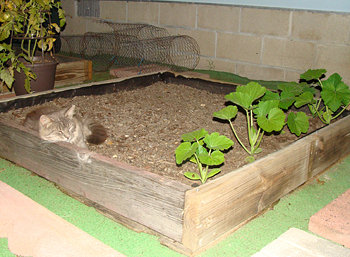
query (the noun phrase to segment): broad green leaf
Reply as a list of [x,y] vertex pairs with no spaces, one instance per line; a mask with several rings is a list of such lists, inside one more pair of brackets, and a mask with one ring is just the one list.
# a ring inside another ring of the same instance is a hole
[[300,75],[300,78],[305,80],[308,81],[318,79],[324,74],[326,73],[326,70],[324,69],[313,69],[315,70],[310,69],[308,70],[304,73]]
[[211,170],[210,171],[207,176],[207,178],[208,178],[212,177],[221,172],[221,169],[217,168]]
[[280,95],[278,93],[269,91],[268,89],[265,94],[261,99],[261,101],[276,100],[280,100]]
[[265,116],[269,114],[270,110],[274,108],[278,108],[279,104],[279,101],[277,100],[271,100],[267,101],[260,101],[257,107],[253,111],[257,116],[258,117]]
[[315,87],[311,86],[308,84],[304,82],[302,82],[301,84],[300,82],[301,89],[302,87],[302,92],[309,92],[313,94],[311,95],[315,95],[315,94],[317,90],[316,91]]
[[213,115],[216,119],[217,118],[225,120],[230,120],[236,117],[238,110],[239,109],[235,106],[230,105],[226,107],[225,107],[219,111],[213,113]]
[[238,86],[236,90],[236,92],[233,92],[225,96],[225,99],[234,103],[241,106],[246,109],[250,109],[253,102],[261,97],[265,94],[266,90],[266,88],[255,82],[251,82],[244,86]]
[[285,110],[289,109],[290,106],[294,103],[296,99],[294,93],[286,91],[283,91],[281,94],[281,100],[279,106],[281,108]]
[[278,131],[280,131],[283,127],[285,124],[285,114],[281,109],[277,108],[274,108],[270,110],[268,116],[260,116],[257,118],[257,122],[260,128],[267,132]]
[[279,85],[278,84],[278,89],[282,91],[283,92],[287,93],[292,94],[295,96],[296,96],[302,93],[302,87],[299,83],[295,82],[285,82],[287,83],[283,83]]
[[203,154],[208,154],[208,152],[206,148],[201,145],[198,145],[198,147],[196,151],[197,156],[198,155]]
[[31,91],[30,80],[27,76],[27,78],[25,78],[25,82],[24,86],[27,92],[30,93]]
[[225,159],[224,160],[224,155],[221,151],[217,150],[214,150],[210,155],[206,154],[202,154],[198,156],[201,163],[210,166],[214,166],[219,165],[223,163]]
[[14,81],[14,79],[9,70],[7,70],[5,69],[0,71],[0,80],[5,82],[4,83],[9,87],[10,88],[11,88]]
[[202,138],[206,136],[208,133],[205,129],[202,129],[198,130],[184,134],[182,136],[182,140],[186,142],[189,142],[198,141]]
[[218,150],[225,150],[229,148],[234,144],[232,140],[223,135],[221,135],[217,132],[215,132],[211,134],[206,136],[204,139],[204,141],[206,145],[209,149]]
[[192,157],[196,151],[198,146],[198,144],[196,143],[191,144],[190,142],[183,142],[177,147],[175,151],[176,161],[177,164],[181,164],[184,161]]
[[194,172],[185,172],[184,175],[186,178],[193,180],[201,180],[200,176],[196,173]]
[[289,130],[293,133],[298,136],[300,136],[301,133],[307,133],[307,132],[309,128],[309,118],[304,112],[300,112],[296,113],[292,112],[288,115],[287,123]]
[[226,98],[224,99],[231,101],[231,102],[240,106],[244,108],[245,109],[250,109],[251,106],[253,101],[247,94],[240,92],[232,92],[224,97]]
[[313,101],[314,100],[313,95],[311,92],[305,92],[300,95],[301,96],[296,97],[296,100],[294,104],[295,107],[298,108],[307,104],[311,104]]
[[342,82],[342,78],[337,73],[333,73],[327,80],[323,82],[323,87],[321,92],[321,96],[325,104],[326,105],[334,112],[338,110],[340,106],[345,105],[347,105],[350,101],[350,91],[348,87],[345,83]]

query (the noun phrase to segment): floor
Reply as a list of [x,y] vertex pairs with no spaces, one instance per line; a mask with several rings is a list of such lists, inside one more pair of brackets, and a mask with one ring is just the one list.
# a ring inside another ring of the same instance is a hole
[[[282,240],[286,235],[290,238],[299,237],[289,233],[302,233],[302,235],[314,235],[308,229],[310,217],[350,188],[350,155],[320,176],[280,200],[273,208],[250,222],[211,248],[199,255],[203,257],[242,256],[274,256],[265,254],[264,250],[272,244],[274,240]],[[140,256],[149,257],[160,256],[173,257],[182,255],[160,244],[157,237],[142,233],[137,233],[121,225],[110,220],[99,213],[95,209],[86,206],[62,193],[51,183],[7,161],[0,159],[0,180],[27,196],[34,201],[81,230],[104,244],[109,248],[126,256]],[[9,243],[6,238],[0,238],[0,257],[15,256],[8,249]],[[309,234],[303,234],[304,230]],[[297,255],[284,255],[288,256],[299,256]],[[349,248],[341,248],[347,250]]]

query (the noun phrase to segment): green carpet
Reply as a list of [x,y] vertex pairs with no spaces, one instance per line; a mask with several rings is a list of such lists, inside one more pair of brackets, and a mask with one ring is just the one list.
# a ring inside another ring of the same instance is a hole
[[[275,239],[291,227],[295,227],[307,231],[309,217],[344,192],[350,188],[350,156],[321,175],[318,180],[314,179],[308,184],[281,199],[273,208],[249,223],[210,249],[199,256],[206,257],[239,256],[239,257],[250,256]],[[183,256],[159,243],[157,237],[142,233],[137,233],[125,227],[106,218],[94,209],[83,204],[64,194],[51,183],[33,174],[29,171],[4,160],[0,159],[0,180],[11,186],[96,238],[127,256],[160,257]],[[0,257],[14,256],[7,248],[7,239],[0,239]]]

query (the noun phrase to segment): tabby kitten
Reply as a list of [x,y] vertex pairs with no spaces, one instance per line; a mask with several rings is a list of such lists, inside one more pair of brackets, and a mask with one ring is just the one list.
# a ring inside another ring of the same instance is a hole
[[39,132],[41,138],[50,142],[58,142],[60,141],[72,143],[80,147],[87,148],[86,142],[94,144],[101,144],[107,139],[107,133],[105,128],[100,124],[88,119],[81,119],[76,114],[75,105],[57,111],[50,107],[43,107],[28,113],[24,121],[23,125]]

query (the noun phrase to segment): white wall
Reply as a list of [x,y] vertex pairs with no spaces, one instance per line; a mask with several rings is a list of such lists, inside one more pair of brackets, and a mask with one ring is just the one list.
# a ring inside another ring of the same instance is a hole
[[350,13],[350,0],[155,0],[155,2],[178,2],[201,3],[208,3],[219,4],[236,5],[247,6],[262,7],[285,8],[292,9],[307,10],[324,11],[339,12]]

